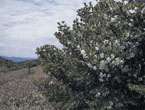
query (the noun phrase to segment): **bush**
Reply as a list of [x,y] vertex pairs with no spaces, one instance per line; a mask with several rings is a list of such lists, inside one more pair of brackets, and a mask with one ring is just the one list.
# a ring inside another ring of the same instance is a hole
[[41,47],[37,49],[37,53],[41,62],[42,67],[46,73],[51,73],[52,75],[59,83],[54,83],[50,82],[42,85],[40,87],[43,92],[48,99],[57,109],[62,110],[82,110],[86,109],[95,110],[144,110],[145,106],[145,100],[144,96],[134,89],[131,89],[131,85],[137,85],[139,86],[144,84],[145,66],[145,31],[145,14],[144,10],[145,4],[133,1],[128,3],[127,1],[121,2],[116,2],[113,0],[101,0],[94,6],[90,3],[89,5],[85,4],[84,7],[78,10],[78,14],[79,18],[76,18],[73,23],[72,28],[68,26],[65,22],[58,23],[58,27],[59,31],[55,33],[55,35],[63,46],[63,48],[59,50],[56,46],[46,45]]

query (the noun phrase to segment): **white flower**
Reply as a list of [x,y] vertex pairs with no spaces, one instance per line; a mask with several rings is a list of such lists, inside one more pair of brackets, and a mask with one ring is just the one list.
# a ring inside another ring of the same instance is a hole
[[100,73],[100,77],[102,78],[103,77],[103,73],[101,71]]
[[95,66],[93,66],[93,70],[97,70],[97,67]]
[[136,10],[139,8],[137,7],[133,8]]
[[124,63],[124,60],[120,60],[120,63]]
[[114,105],[113,101],[109,101],[109,103],[111,106]]
[[118,17],[118,15],[115,15],[114,18],[117,19]]
[[110,8],[111,12],[113,9],[111,6]]
[[119,2],[124,2],[121,0],[119,0]]
[[85,50],[81,50],[81,54],[85,54]]
[[115,60],[111,63],[114,65],[119,65],[120,63],[120,62],[119,58],[115,58]]
[[111,22],[114,22],[115,20],[115,18],[111,18]]
[[125,49],[125,46],[121,46],[120,49],[123,50]]
[[125,6],[128,2],[129,1],[124,1]]
[[135,56],[134,52],[133,54],[132,52],[130,55],[131,58]]
[[118,40],[115,40],[114,43],[115,46],[119,46],[120,44]]
[[106,77],[106,74],[101,72],[100,73],[100,78]]
[[116,44],[119,44],[119,41],[117,40],[116,39],[114,43]]
[[133,19],[130,19],[130,21],[133,21]]
[[80,45],[78,45],[77,48],[80,49]]
[[95,0],[98,2],[96,3],[100,2],[100,0]]
[[86,54],[85,50],[81,50],[81,53],[85,59],[87,57]]
[[139,76],[138,81],[142,81],[143,79],[144,78],[140,77]]
[[49,85],[51,85],[55,82],[51,81],[50,80]]
[[101,78],[99,78],[99,81],[101,82],[105,81]]
[[104,42],[106,45],[109,41],[110,40],[104,40]]
[[111,61],[111,58],[109,57],[108,56],[106,60],[109,62]]
[[131,9],[128,11],[132,14],[135,13],[135,10]]
[[99,50],[99,48],[97,47],[94,48],[97,50]]
[[107,61],[102,60],[100,63],[99,68],[99,69],[104,70],[107,72],[109,71],[109,69],[107,65]]
[[129,37],[130,35],[129,31],[126,36]]
[[97,55],[94,55],[95,58],[97,58]]
[[112,44],[112,42],[109,42],[110,47]]
[[95,96],[95,97],[99,97],[101,94],[102,93],[98,92],[97,93]]
[[107,62],[105,62],[104,60],[100,62],[100,64],[99,68],[102,70],[103,70]]
[[67,44],[71,44],[70,40],[69,42],[68,40]]
[[104,18],[107,19],[108,19],[108,18],[107,14],[104,14]]
[[88,63],[87,66],[90,68],[94,67],[91,65],[93,64]]
[[101,53],[100,56],[102,58],[104,58],[104,53]]
[[137,74],[133,74],[134,77],[137,78]]
[[109,73],[107,76],[108,78],[112,76],[110,75]]
[[129,23],[127,24],[130,26],[133,24]]
[[143,14],[145,9],[144,7],[141,11],[142,15]]

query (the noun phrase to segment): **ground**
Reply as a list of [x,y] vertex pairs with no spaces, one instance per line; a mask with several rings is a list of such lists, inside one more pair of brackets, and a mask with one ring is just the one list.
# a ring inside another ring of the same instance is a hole
[[46,101],[44,97],[42,96],[38,90],[38,89],[33,82],[34,79],[44,78],[48,77],[48,76],[44,74],[41,67],[40,66],[32,68],[35,73],[33,74],[28,74],[28,69],[20,69],[22,70],[11,71],[4,73],[1,72],[0,75],[0,110],[53,110],[52,106],[47,102]]

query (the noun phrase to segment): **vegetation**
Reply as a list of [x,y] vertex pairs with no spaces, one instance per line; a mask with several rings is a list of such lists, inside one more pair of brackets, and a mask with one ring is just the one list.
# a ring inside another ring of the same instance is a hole
[[12,68],[12,66],[13,68],[15,64],[13,64],[15,63],[9,60],[3,59],[5,58],[0,57],[0,72],[6,72],[7,70]]
[[2,72],[0,72],[0,110],[53,110],[53,109],[49,103],[45,101],[46,99],[42,96],[38,90],[38,88],[34,85],[33,80],[43,79],[43,78],[47,77],[43,72],[42,68],[39,66],[32,68],[31,71],[35,70],[37,72],[34,74],[26,74],[28,71],[28,69],[23,69],[12,71],[8,71],[6,74]]
[[46,45],[41,47],[37,49],[37,53],[41,62],[41,64],[47,74],[50,74],[54,77],[55,81],[50,81],[44,84],[40,84],[39,86],[42,92],[54,106],[57,110],[86,110],[84,109],[93,110],[144,110],[145,106],[145,100],[144,95],[140,92],[145,89],[140,89],[140,85],[142,88],[144,83],[145,67],[145,27],[145,13],[144,9],[145,5],[142,3],[133,1],[128,3],[127,1],[119,2],[112,0],[100,0],[94,7],[91,2],[89,5],[85,4],[84,7],[78,10],[78,15],[79,17],[74,20],[72,27],[67,26],[65,22],[58,23],[58,27],[59,31],[55,33],[55,35],[63,46],[63,48],[59,50],[56,46]]
[[4,72],[14,70],[23,69],[21,68],[26,68],[30,69],[31,68],[39,65],[40,64],[39,60],[35,59],[37,60],[27,60],[23,62],[15,62],[5,59],[1,57],[0,58],[0,72]]

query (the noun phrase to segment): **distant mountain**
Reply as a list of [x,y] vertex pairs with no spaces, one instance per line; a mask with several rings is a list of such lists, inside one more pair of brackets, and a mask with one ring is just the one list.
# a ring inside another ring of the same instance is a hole
[[28,60],[33,60],[35,58],[27,58],[17,57],[13,57],[1,56],[4,58],[8,60],[10,60],[14,62],[22,62]]

